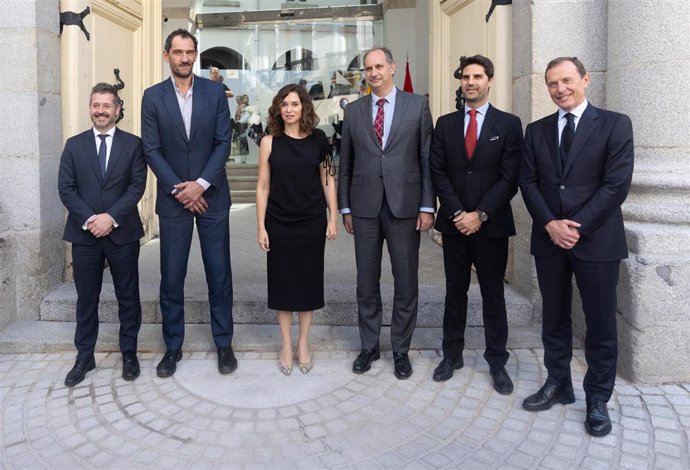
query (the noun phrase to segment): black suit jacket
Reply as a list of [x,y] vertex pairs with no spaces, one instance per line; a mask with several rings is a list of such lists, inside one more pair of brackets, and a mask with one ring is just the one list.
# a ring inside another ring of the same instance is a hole
[[547,257],[557,249],[545,229],[546,223],[556,219],[569,219],[581,224],[580,232],[581,238],[572,250],[575,256],[585,261],[602,262],[621,260],[627,257],[627,248],[621,206],[627,196],[631,184],[634,161],[634,150],[632,125],[628,116],[594,107],[589,103],[578,124],[565,167],[561,169],[558,141],[557,112],[527,126],[524,156],[521,173],[520,186],[525,203],[533,219],[531,253],[536,257]]
[[142,136],[145,159],[157,178],[157,192],[156,213],[165,216],[178,216],[187,210],[171,195],[174,185],[184,181],[194,181],[201,177],[211,185],[203,195],[208,203],[208,211],[228,211],[231,203],[225,165],[230,152],[231,135],[228,102],[222,84],[194,75],[192,111],[190,137],[187,136],[173,83],[169,78],[145,90],[142,102]]
[[431,154],[431,172],[433,184],[440,203],[435,229],[450,236],[460,234],[452,222],[453,214],[460,210],[468,212],[480,210],[488,214],[489,220],[483,224],[477,235],[493,238],[503,238],[516,234],[510,201],[517,191],[523,142],[521,121],[517,116],[501,111],[489,105],[472,160],[468,160],[464,138],[464,111],[457,111],[438,118],[432,139]]
[[93,245],[98,240],[87,230],[83,230],[82,226],[93,214],[108,213],[119,226],[113,229],[109,236],[115,244],[123,244],[136,241],[144,235],[143,228],[136,204],[144,194],[147,173],[140,138],[117,128],[114,134],[105,178],[101,177],[98,161],[98,155],[93,130],[90,129],[67,140],[59,165],[58,188],[60,197],[69,214],[66,221],[63,239],[76,244]]

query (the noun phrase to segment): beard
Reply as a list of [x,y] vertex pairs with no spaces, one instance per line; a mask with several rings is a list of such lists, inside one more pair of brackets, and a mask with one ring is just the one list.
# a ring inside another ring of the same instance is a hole
[[183,70],[180,66],[171,66],[171,71],[174,76],[181,78],[187,78],[191,76],[193,72],[193,64],[190,64],[189,67],[188,71]]

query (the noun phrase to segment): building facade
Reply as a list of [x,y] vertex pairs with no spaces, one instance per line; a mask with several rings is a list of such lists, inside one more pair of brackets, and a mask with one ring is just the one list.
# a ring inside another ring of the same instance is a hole
[[[593,76],[588,96],[593,104],[630,115],[634,125],[636,161],[632,189],[624,208],[630,257],[622,263],[619,296],[620,373],[630,380],[646,382],[690,380],[690,294],[690,125],[690,94],[683,88],[690,78],[690,3],[672,0],[575,0],[568,2],[548,0],[514,0],[511,5],[497,5],[487,21],[491,0],[386,0],[380,3],[380,26],[362,27],[362,19],[338,30],[348,51],[358,52],[378,43],[391,47],[398,61],[397,85],[403,86],[405,63],[409,61],[415,93],[428,94],[434,118],[453,110],[457,82],[452,76],[460,56],[481,53],[493,58],[497,72],[491,99],[496,106],[519,115],[525,124],[555,111],[543,81],[544,68],[552,57],[567,55],[579,57]],[[0,167],[4,191],[0,192],[0,329],[19,321],[38,321],[41,298],[69,277],[69,253],[61,240],[64,212],[55,189],[59,157],[66,138],[90,126],[85,103],[91,86],[97,81],[115,82],[114,68],[124,83],[125,118],[119,125],[130,132],[139,133],[139,107],[143,89],[166,76],[161,57],[163,35],[178,27],[197,28],[200,16],[219,12],[198,0],[0,0],[0,26],[8,55],[0,89]],[[518,232],[512,243],[508,282],[532,301],[535,329],[539,325],[540,301],[533,261],[529,253],[530,218],[518,195],[515,200]],[[153,180],[140,206],[148,237],[156,237]],[[303,2],[240,2],[226,2],[244,10],[304,8]],[[284,55],[301,45],[296,43],[262,52],[263,69],[289,62]],[[77,25],[64,26],[60,35],[60,12],[81,12],[90,7],[83,19],[84,31]],[[201,52],[223,46],[222,32],[210,33],[200,32]],[[302,26],[291,39],[321,34],[333,43],[328,29]],[[236,69],[246,70],[262,61],[251,56]],[[581,314],[573,319],[583,332]],[[291,20],[275,20],[280,27]]]

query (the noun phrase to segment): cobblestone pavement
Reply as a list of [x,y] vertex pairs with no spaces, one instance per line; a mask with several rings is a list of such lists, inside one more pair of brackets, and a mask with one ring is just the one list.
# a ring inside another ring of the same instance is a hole
[[439,351],[412,351],[414,374],[407,382],[393,377],[391,355],[387,352],[364,376],[350,373],[353,352],[314,352],[314,370],[305,376],[296,368],[288,378],[279,374],[275,352],[239,352],[240,367],[233,375],[221,376],[216,372],[215,353],[186,353],[173,379],[158,379],[154,372],[160,354],[140,354],[142,374],[134,383],[122,381],[120,354],[97,354],[97,367],[80,386],[68,390],[62,383],[73,362],[73,353],[0,355],[0,468],[166,468],[320,469],[329,468],[377,469],[381,468],[414,469],[460,468],[464,469],[689,468],[690,383],[637,387],[619,381],[609,406],[614,431],[606,438],[589,438],[583,427],[585,407],[581,383],[585,365],[580,350],[572,361],[577,403],[537,413],[522,411],[521,400],[537,389],[543,379],[540,350],[513,350],[507,368],[516,383],[515,393],[507,397],[494,393],[481,351],[466,351],[464,368],[446,383],[434,383],[430,376],[439,359]]

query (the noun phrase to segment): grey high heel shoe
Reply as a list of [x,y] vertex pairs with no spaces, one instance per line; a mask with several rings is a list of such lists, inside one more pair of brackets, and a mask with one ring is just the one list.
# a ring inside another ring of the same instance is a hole
[[282,348],[279,354],[279,369],[285,376],[289,376],[291,374],[292,370],[292,354],[290,354],[290,360],[289,365],[282,364],[281,357],[283,351]]

